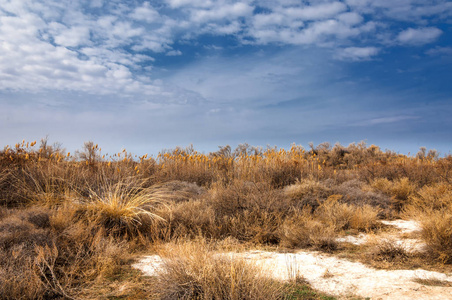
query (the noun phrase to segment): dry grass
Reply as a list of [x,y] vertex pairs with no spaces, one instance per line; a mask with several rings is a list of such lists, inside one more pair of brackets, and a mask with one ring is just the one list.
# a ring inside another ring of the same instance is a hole
[[452,211],[443,210],[441,211],[432,211],[423,213],[420,220],[422,229],[421,234],[422,238],[426,243],[429,249],[429,254],[444,263],[452,263]]
[[[234,299],[250,297],[247,293],[254,293],[263,299],[281,296],[279,288],[266,290],[256,278],[260,271],[240,261],[218,260],[207,246],[197,257],[190,257],[187,252],[192,246],[188,241],[201,237],[210,241],[233,240],[237,243],[249,243],[260,246],[309,247],[326,251],[335,251],[338,245],[335,239],[346,232],[370,232],[378,230],[378,219],[402,214],[419,217],[423,228],[422,237],[429,247],[423,260],[451,264],[452,191],[450,177],[452,173],[452,156],[441,158],[431,155],[409,157],[360,143],[347,146],[322,144],[307,150],[294,144],[289,150],[271,148],[263,149],[241,144],[235,151],[228,146],[206,155],[189,148],[166,151],[153,158],[146,155],[136,158],[125,150],[108,157],[103,155],[100,147],[91,142],[74,156],[66,153],[57,144],[50,146],[44,139],[39,147],[25,141],[0,152],[0,299],[45,299],[61,297],[74,298],[120,273],[126,260],[132,253],[163,242],[186,241],[179,254],[182,260],[168,254],[172,283],[159,291],[159,295],[198,295],[205,300],[215,293],[222,293],[220,299]],[[403,251],[392,245],[379,245],[372,259],[390,262],[404,259]],[[209,262],[205,269],[194,264],[204,259]],[[184,280],[191,280],[185,290]],[[213,278],[202,277],[204,272]],[[271,287],[274,283],[264,281]]]
[[448,281],[441,280],[437,279],[425,278],[417,278],[413,280],[413,281],[420,284],[428,286],[433,286],[448,287],[452,287],[452,282]]
[[164,258],[164,263],[158,275],[154,291],[158,299],[255,299],[283,299],[284,291],[281,284],[266,277],[264,271],[251,263],[243,260],[231,257],[217,256],[203,240],[199,241],[168,245],[158,252]]
[[334,251],[337,247],[337,243],[335,239],[337,235],[334,227],[329,226],[316,219],[311,213],[309,207],[299,211],[295,212],[292,217],[287,218],[281,226],[280,231],[281,245],[288,247],[314,247],[314,248],[326,251]]
[[377,208],[367,205],[357,206],[339,202],[344,197],[341,195],[332,195],[323,203],[319,206],[314,215],[318,217],[322,222],[322,223],[332,227],[337,231],[341,231],[345,230],[354,229],[358,231],[369,231],[379,226],[378,217],[379,211]]
[[132,179],[125,180],[111,184],[106,183],[99,191],[90,190],[90,195],[86,199],[80,209],[84,210],[91,222],[100,225],[108,230],[117,231],[122,233],[133,234],[142,229],[146,224],[149,230],[151,224],[160,221],[164,221],[164,219],[153,212],[156,208],[156,206],[161,205],[168,201],[168,192],[158,185],[149,187],[144,187],[142,182]]
[[399,243],[395,240],[391,239],[382,239],[374,243],[373,248],[371,254],[372,259],[379,262],[383,262],[389,264],[403,263],[410,258],[411,254],[403,244]]

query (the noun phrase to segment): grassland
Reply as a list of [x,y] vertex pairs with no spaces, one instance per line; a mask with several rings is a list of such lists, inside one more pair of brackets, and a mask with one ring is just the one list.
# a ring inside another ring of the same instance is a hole
[[[333,299],[312,290],[301,280],[285,283],[270,280],[257,268],[239,260],[233,261],[217,259],[209,253],[215,248],[266,247],[284,249],[306,248],[332,253],[345,250],[337,243],[337,237],[346,234],[371,233],[383,230],[380,220],[407,218],[419,220],[422,227],[421,236],[428,250],[414,256],[404,252],[394,244],[380,245],[371,251],[365,260],[375,263],[382,261],[393,263],[449,267],[452,261],[452,156],[439,157],[434,150],[421,149],[417,155],[410,157],[361,143],[347,146],[323,144],[307,149],[294,145],[289,150],[271,148],[265,149],[241,145],[234,150],[227,146],[214,153],[202,154],[190,147],[161,152],[157,157],[135,156],[125,151],[105,156],[100,147],[88,141],[78,153],[70,154],[43,139],[40,144],[22,142],[0,151],[0,299],[300,299]],[[147,278],[129,267],[135,256],[167,248],[165,256],[178,257],[167,267],[166,278]]]

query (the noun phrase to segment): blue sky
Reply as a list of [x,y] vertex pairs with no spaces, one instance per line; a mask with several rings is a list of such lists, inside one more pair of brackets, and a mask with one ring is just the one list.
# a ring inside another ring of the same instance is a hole
[[69,151],[80,149],[84,141],[93,140],[107,152],[114,153],[125,147],[136,154],[155,153],[162,149],[193,144],[196,149],[207,152],[216,150],[219,145],[246,143],[258,146],[274,145],[287,148],[292,142],[308,147],[308,143],[339,142],[343,145],[362,141],[402,153],[414,153],[422,146],[439,150],[443,154],[450,154],[452,143],[452,2],[439,0],[377,0],[259,1],[205,0],[111,1],[0,0],[0,140],[3,145],[49,136],[50,142],[59,142]]

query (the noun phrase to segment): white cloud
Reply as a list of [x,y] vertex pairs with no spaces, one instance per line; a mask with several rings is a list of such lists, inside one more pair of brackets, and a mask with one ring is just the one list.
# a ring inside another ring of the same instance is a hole
[[[0,15],[0,89],[25,90],[65,90],[82,91],[95,94],[116,93],[141,93],[145,95],[164,94],[163,99],[171,97],[182,99],[177,93],[186,93],[173,86],[158,83],[154,77],[153,61],[160,55],[174,56],[183,54],[177,49],[177,41],[195,47],[199,35],[226,36],[234,37],[237,44],[265,45],[270,44],[330,47],[331,52],[338,48],[336,58],[347,60],[366,60],[378,55],[385,45],[382,36],[394,42],[394,34],[386,19],[398,14],[409,16],[434,16],[441,19],[448,14],[451,5],[438,0],[430,8],[414,0],[391,1],[387,0],[375,1],[358,0],[338,1],[331,0],[302,2],[294,0],[269,1],[233,0],[179,0],[126,2],[101,0],[95,1],[77,0],[66,2],[55,0],[2,0]],[[396,38],[399,44],[418,45],[435,41],[442,32],[433,26],[417,29],[410,28],[400,33]],[[265,8],[262,13],[253,14],[257,6]],[[365,45],[378,45],[373,48]],[[358,39],[360,47],[355,46]],[[378,34],[372,34],[379,28]]]
[[433,27],[427,27],[423,28],[416,29],[412,28],[409,28],[399,33],[396,40],[402,44],[415,45],[422,45],[434,42],[442,33],[440,29]]
[[173,8],[179,8],[185,6],[201,7],[205,8],[208,7],[212,7],[214,1],[208,0],[167,0],[166,2]]
[[253,12],[253,8],[247,4],[243,3],[236,3],[232,4],[227,4],[222,6],[218,6],[212,9],[200,10],[201,9],[196,10],[192,10],[191,15],[191,19],[195,22],[201,23],[206,22],[213,20],[226,19],[232,19],[249,15]]
[[437,47],[430,49],[427,52],[426,50],[426,54],[433,56],[452,56],[452,47]]
[[426,17],[436,16],[442,18],[446,18],[452,16],[452,2],[445,0],[428,1],[408,0],[400,0],[396,1],[390,0],[345,0],[346,4],[354,11],[371,15],[382,16],[393,19],[407,21],[411,22],[415,21],[419,21]]
[[346,12],[348,13],[343,13],[337,16],[337,19],[342,22],[349,25],[356,25],[362,23],[364,19],[360,14],[353,12]]
[[307,6],[296,8],[291,7],[284,9],[284,14],[290,17],[299,19],[304,20],[321,20],[333,17],[347,9],[346,5],[340,2],[334,2],[330,3],[321,4],[313,6]]
[[160,20],[160,15],[154,8],[153,9],[149,3],[150,2],[145,2],[142,6],[136,7],[134,10],[130,15],[130,17],[136,20],[143,21],[150,23],[156,22]]
[[167,51],[166,56],[178,56],[182,55],[182,52],[179,50],[172,50],[168,52]]
[[290,24],[290,19],[286,18],[283,14],[277,13],[272,13],[268,14],[259,14],[253,17],[253,25],[257,28],[263,28],[269,26],[275,26],[288,25],[289,22]]
[[414,120],[419,118],[415,116],[398,115],[400,116],[390,116],[374,118],[361,122],[357,123],[357,125],[371,126],[372,125],[385,124],[396,123],[409,120]]
[[376,56],[380,51],[381,50],[375,47],[349,47],[339,50],[336,54],[336,58],[343,60],[360,61],[372,59],[372,57]]
[[77,47],[83,45],[87,45],[91,44],[90,37],[90,31],[88,27],[74,26],[76,27],[66,28],[62,30],[56,35],[54,36],[54,40],[56,44],[67,47]]

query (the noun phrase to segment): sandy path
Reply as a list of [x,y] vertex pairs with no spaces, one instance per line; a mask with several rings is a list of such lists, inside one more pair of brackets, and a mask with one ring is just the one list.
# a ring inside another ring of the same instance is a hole
[[[415,282],[416,279],[431,279],[452,282],[452,276],[442,273],[423,270],[378,270],[357,262],[353,262],[312,251],[301,251],[294,253],[280,253],[260,251],[249,251],[240,253],[222,253],[218,254],[233,258],[244,259],[258,265],[267,270],[269,275],[276,279],[285,280],[291,279],[297,274],[307,280],[313,288],[333,295],[369,297],[373,299],[452,299],[452,287],[428,286]],[[150,276],[156,276],[163,263],[162,259],[158,255],[145,257],[133,266]],[[411,222],[395,222],[394,226],[400,227],[402,232],[416,230],[415,224]]]

